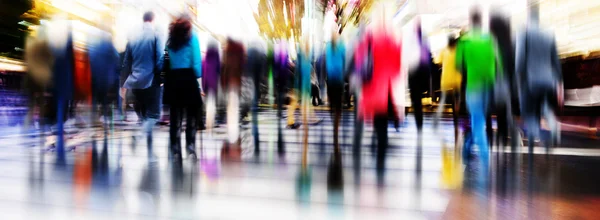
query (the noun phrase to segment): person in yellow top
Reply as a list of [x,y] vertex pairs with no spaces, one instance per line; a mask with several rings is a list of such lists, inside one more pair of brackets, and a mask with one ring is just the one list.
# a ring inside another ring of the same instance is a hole
[[438,107],[436,116],[434,120],[434,126],[436,129],[440,118],[444,108],[444,105],[448,96],[452,97],[452,105],[454,124],[456,130],[458,123],[458,113],[460,105],[462,74],[458,70],[455,63],[456,53],[456,45],[458,40],[455,36],[451,34],[448,38],[448,46],[444,49],[441,52],[435,60],[437,64],[441,63],[442,65],[441,85],[440,87],[442,92]]

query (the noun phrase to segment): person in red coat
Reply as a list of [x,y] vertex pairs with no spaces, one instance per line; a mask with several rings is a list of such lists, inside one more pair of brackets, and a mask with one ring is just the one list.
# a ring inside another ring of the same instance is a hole
[[[395,108],[392,83],[400,76],[401,66],[401,44],[390,30],[390,28],[386,28],[382,25],[377,27],[371,34],[366,34],[361,43],[363,45],[370,45],[373,62],[372,74],[371,77],[363,82],[362,97],[359,108],[359,116],[366,122],[373,122],[378,141],[377,158],[377,168],[383,168],[385,155],[388,143],[388,139],[387,135],[389,114],[393,114],[394,119],[398,118],[397,112]],[[369,53],[356,53],[363,56]],[[366,48],[362,46],[358,48]]]

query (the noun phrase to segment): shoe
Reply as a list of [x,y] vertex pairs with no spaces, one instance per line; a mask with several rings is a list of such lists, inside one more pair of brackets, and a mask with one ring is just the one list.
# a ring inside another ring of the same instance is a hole
[[156,156],[152,154],[148,156],[148,162],[151,163],[157,163],[158,161],[158,157],[156,157]]
[[297,129],[301,126],[299,124],[293,123],[295,124],[287,125],[286,128],[291,129]]
[[188,155],[193,154],[195,155],[196,153],[195,149],[195,145],[191,144],[192,145],[187,145],[186,150],[186,152]]

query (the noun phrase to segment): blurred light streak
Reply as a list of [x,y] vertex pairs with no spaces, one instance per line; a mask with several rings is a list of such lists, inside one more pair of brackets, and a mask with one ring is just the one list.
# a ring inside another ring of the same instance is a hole
[[95,21],[98,19],[99,15],[98,13],[83,6],[73,1],[63,0],[53,0],[52,2],[52,6],[53,6],[60,10],[77,16],[87,20],[90,21]]
[[286,3],[284,0],[283,8],[283,12],[285,24],[286,26],[288,25],[287,12],[286,7]]
[[105,11],[110,10],[110,8],[97,0],[77,0],[78,3],[83,5],[93,10],[101,11]]

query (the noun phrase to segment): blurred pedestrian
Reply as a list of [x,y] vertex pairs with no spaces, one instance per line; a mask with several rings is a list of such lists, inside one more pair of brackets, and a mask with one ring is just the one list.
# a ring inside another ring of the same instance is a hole
[[517,93],[514,81],[515,61],[515,52],[511,34],[510,21],[497,13],[495,13],[491,16],[490,23],[490,31],[496,40],[501,58],[502,70],[497,74],[494,93],[495,104],[494,107],[494,111],[496,115],[497,123],[497,128],[496,143],[499,147],[508,144],[508,138],[510,135],[511,141],[510,145],[514,148],[517,144],[519,134],[514,126],[513,111],[513,100],[516,100]]
[[65,160],[64,126],[69,110],[69,102],[73,101],[74,93],[74,70],[75,62],[72,29],[71,21],[68,20],[66,14],[59,14],[52,20],[48,26],[47,35],[54,60],[52,72],[52,86],[50,90],[53,97],[52,103],[55,117],[49,117],[55,119],[57,131],[56,140],[57,161],[64,162]]
[[283,112],[284,98],[287,93],[291,73],[289,71],[289,59],[287,51],[287,43],[283,40],[275,45],[273,56],[273,70],[275,78],[276,88],[277,113],[278,123],[277,127],[278,129],[278,144],[277,142],[278,152],[280,154],[284,152],[284,141],[282,128],[281,121],[283,118]]
[[445,107],[447,97],[451,97],[453,119],[455,131],[458,129],[458,114],[460,106],[461,89],[462,77],[461,73],[457,70],[455,61],[456,53],[456,46],[458,39],[452,33],[448,37],[448,46],[442,50],[437,59],[442,65],[441,85],[440,86],[442,92],[434,123],[436,130],[439,123],[439,120]]
[[247,56],[247,62],[250,74],[253,82],[254,88],[254,95],[251,108],[252,116],[252,131],[254,142],[255,149],[259,152],[259,145],[260,141],[258,129],[258,117],[259,103],[261,95],[260,86],[267,73],[267,68],[266,51],[262,44],[262,42],[258,41],[254,41],[248,49]]
[[422,104],[423,94],[430,91],[431,63],[431,55],[428,42],[423,33],[420,20],[417,20],[415,24],[415,31],[418,48],[419,59],[418,64],[409,69],[408,83],[410,91],[410,95],[412,107],[415,117],[418,134],[421,134],[423,125],[423,106]]
[[[393,82],[400,76],[402,51],[400,43],[394,35],[390,23],[385,20],[384,10],[381,9],[382,14],[378,21],[373,28],[373,32],[365,34],[361,42],[362,52],[364,56],[371,56],[372,62],[372,70],[366,70],[367,77],[363,77],[363,82],[362,93],[359,106],[360,110],[360,117],[367,122],[372,122],[377,140],[377,159],[376,166],[378,170],[383,170],[385,164],[385,160],[388,143],[388,121],[391,116],[398,119],[394,94]],[[368,65],[368,59],[364,59],[363,65]],[[371,71],[371,76],[367,75]]]
[[217,109],[216,104],[218,88],[218,84],[221,70],[221,62],[218,44],[214,42],[209,42],[202,66],[203,69],[202,74],[202,87],[206,97],[206,125],[209,130],[215,127],[215,118]]
[[124,84],[124,88],[131,89],[135,99],[136,110],[141,117],[143,124],[143,131],[147,137],[148,151],[148,156],[151,161],[155,161],[152,151],[152,131],[154,126],[159,119],[160,115],[160,94],[161,90],[160,85],[161,84],[159,75],[162,68],[163,46],[163,41],[153,26],[154,12],[146,12],[143,17],[144,23],[140,31],[136,31],[129,39],[123,64],[123,68],[131,71]]
[[[560,136],[556,115],[557,108],[562,107],[563,95],[563,85],[561,67],[554,36],[540,27],[539,22],[539,5],[534,5],[530,7],[529,21],[527,26],[517,38],[516,57],[516,78],[519,90],[521,105],[521,112],[524,118],[527,131],[529,150],[529,154],[533,153],[534,140],[540,136],[540,120],[542,115],[546,119],[546,123],[549,125],[553,142],[558,142]],[[546,145],[546,149],[549,150],[550,145]]]
[[344,77],[346,62],[346,49],[343,41],[339,37],[338,29],[333,29],[331,41],[327,43],[326,48],[325,63],[327,76],[328,96],[329,104],[333,119],[334,137],[334,150],[337,154],[339,150],[339,129],[342,111],[344,86]]
[[[111,114],[110,104],[117,98],[117,92],[119,76],[119,55],[112,41],[112,36],[109,31],[110,31],[109,22],[102,22],[101,29],[98,36],[89,46],[89,56],[92,79],[92,123],[102,124],[107,122],[106,120]],[[97,121],[99,116],[103,115],[105,118],[104,122]],[[96,113],[98,110],[98,105],[100,108],[100,112]],[[106,135],[107,130],[106,126],[104,130]]]
[[239,138],[239,112],[240,102],[239,98],[241,89],[241,79],[245,61],[245,53],[243,45],[239,42],[232,39],[233,38],[228,38],[226,48],[224,54],[224,68],[221,79],[223,87],[227,93],[228,100],[227,111],[227,121],[228,139],[229,143],[237,142]]
[[196,125],[199,110],[202,106],[202,102],[199,83],[198,79],[202,77],[202,66],[199,40],[197,34],[192,31],[192,25],[190,19],[187,15],[182,15],[170,24],[169,31],[169,37],[167,45],[167,50],[170,60],[169,64],[170,66],[169,71],[165,77],[163,103],[170,106],[170,140],[171,150],[176,159],[181,159],[180,135],[184,114],[186,119],[186,153],[191,156],[195,156],[195,137],[197,132]]
[[[298,51],[296,70],[297,77],[296,84],[296,88],[300,98],[301,102],[302,123],[304,127],[302,163],[306,164],[307,160],[308,144],[308,118],[310,106],[311,89],[311,74],[313,71],[311,59],[311,55],[309,44],[307,39],[304,39]],[[288,108],[295,108],[293,105]]]
[[[485,129],[486,125],[486,115],[489,110],[491,95],[496,77],[497,65],[501,65],[498,61],[499,57],[495,42],[490,34],[484,34],[481,29],[481,13],[478,8],[474,8],[471,12],[470,16],[472,28],[466,35],[460,38],[456,51],[456,65],[461,73],[466,75],[466,103],[471,116],[472,132],[473,141],[478,147],[480,155],[480,160],[485,164],[487,164],[489,157],[488,141]],[[470,155],[471,146],[468,145],[464,147],[466,155]]]

